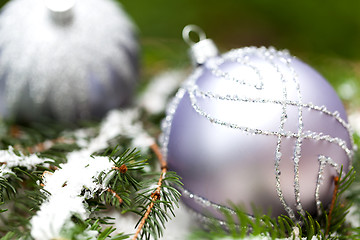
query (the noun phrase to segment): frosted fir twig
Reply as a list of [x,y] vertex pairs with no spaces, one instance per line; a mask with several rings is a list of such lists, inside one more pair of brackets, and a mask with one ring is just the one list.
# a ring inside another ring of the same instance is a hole
[[[102,173],[106,173],[114,169],[113,161],[112,163],[108,157],[99,157],[101,156],[90,157],[93,153],[109,147],[109,141],[119,136],[124,136],[131,137],[133,142],[140,143],[143,148],[147,148],[154,143],[153,139],[147,135],[138,119],[139,113],[137,109],[132,109],[124,111],[114,110],[110,112],[101,124],[98,136],[88,141],[85,140],[87,137],[84,131],[80,134],[74,134],[81,138],[74,141],[81,143],[82,150],[72,152],[67,155],[68,162],[60,165],[60,169],[56,170],[53,174],[45,174],[43,179],[44,191],[50,193],[38,212],[31,220],[32,229],[30,234],[36,239],[49,239],[61,237],[61,230],[70,219],[74,213],[84,219],[90,216],[84,201],[93,197],[96,192],[107,191],[114,194],[110,188],[105,183],[101,184],[96,181],[97,177]],[[115,193],[116,197],[121,204],[122,199]],[[81,194],[84,188],[87,190],[83,196]]]
[[[107,157],[90,157],[85,150],[84,152],[74,152],[68,155],[68,163],[60,165],[61,169],[57,170],[52,174],[45,174],[43,180],[45,194],[49,193],[47,200],[41,205],[40,209],[37,213],[31,220],[32,229],[30,234],[36,239],[50,239],[60,237],[60,233],[66,222],[70,219],[72,215],[76,214],[83,218],[89,217],[89,213],[84,202],[86,199],[90,199],[96,191],[105,191],[106,187],[99,184],[95,181],[97,176],[102,172],[110,171],[113,165]],[[80,194],[84,188],[87,189],[87,193],[82,196]]]
[[13,147],[9,146],[7,150],[0,150],[0,164],[1,162],[0,171],[0,177],[4,177],[6,174],[10,174],[13,173],[11,169],[11,168],[16,167],[24,167],[28,169],[29,170],[34,168],[39,164],[43,164],[47,162],[49,163],[54,161],[54,160],[46,158],[41,158],[39,157],[35,154],[25,155],[20,151],[16,154]]
[[150,147],[156,155],[160,164],[162,170],[161,173],[157,186],[158,186],[155,191],[151,194],[151,202],[141,220],[136,232],[132,239],[133,240],[137,240],[138,236],[143,228],[154,206],[156,201],[160,199],[161,195],[161,190],[162,184],[167,172],[167,164],[164,160],[159,147],[156,143],[155,143],[150,146]]

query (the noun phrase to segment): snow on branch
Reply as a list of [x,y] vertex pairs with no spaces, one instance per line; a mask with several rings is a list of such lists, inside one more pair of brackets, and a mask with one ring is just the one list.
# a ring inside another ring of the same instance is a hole
[[0,150],[0,177],[5,177],[5,175],[13,173],[11,169],[11,168],[16,167],[24,167],[30,170],[31,169],[35,168],[36,165],[45,163],[46,162],[53,162],[53,160],[51,159],[38,157],[36,154],[25,155],[20,151],[19,150],[17,154],[12,146],[9,146],[7,150]]
[[[51,239],[60,237],[62,228],[67,224],[73,215],[77,215],[84,219],[88,218],[90,214],[86,205],[85,200],[92,198],[96,192],[103,192],[109,189],[105,183],[101,184],[97,181],[98,177],[101,173],[107,173],[113,169],[114,164],[108,157],[98,156],[91,156],[92,153],[109,147],[108,142],[119,135],[131,137],[133,142],[147,148],[155,142],[143,129],[142,124],[137,120],[140,113],[135,109],[132,109],[124,111],[114,110],[110,112],[101,124],[98,136],[89,141],[85,141],[86,137],[85,131],[75,134],[82,137],[76,141],[81,142],[82,150],[72,152],[67,155],[68,162],[60,165],[60,168],[53,173],[43,174],[44,192],[49,196],[41,206],[37,213],[31,220],[32,229],[30,234],[36,239]],[[84,188],[87,194],[81,194]]]

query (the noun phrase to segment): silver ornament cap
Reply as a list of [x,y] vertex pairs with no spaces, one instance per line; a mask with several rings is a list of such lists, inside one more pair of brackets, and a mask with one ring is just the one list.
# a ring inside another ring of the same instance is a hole
[[49,11],[51,17],[54,22],[58,24],[63,25],[70,23],[73,17],[73,9],[75,5],[76,1],[74,0],[44,0],[45,5]]
[[[199,27],[195,25],[188,25],[184,27],[182,34],[184,41],[190,45],[191,47],[189,51],[190,57],[192,61],[193,65],[200,65],[204,64],[206,60],[213,57],[218,56],[218,50],[216,46],[212,40],[207,38],[203,30]],[[191,31],[197,34],[200,41],[196,42],[192,41],[190,37],[190,36]]]

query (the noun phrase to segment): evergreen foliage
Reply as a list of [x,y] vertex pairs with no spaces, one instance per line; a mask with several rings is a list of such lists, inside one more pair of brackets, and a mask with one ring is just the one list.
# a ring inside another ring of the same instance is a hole
[[[84,187],[81,195],[93,195],[86,201],[88,210],[92,213],[89,219],[83,219],[79,216],[73,215],[69,222],[62,227],[61,234],[62,239],[126,239],[131,236],[121,233],[115,234],[116,229],[112,226],[113,219],[101,217],[99,213],[103,210],[110,207],[122,213],[133,212],[139,214],[139,223],[142,218],[146,209],[152,201],[152,195],[160,176],[157,168],[152,166],[157,166],[154,154],[144,153],[153,158],[150,165],[137,149],[130,149],[130,140],[127,136],[119,136],[109,141],[109,148],[95,152],[93,156],[101,156],[106,157],[114,164],[110,172],[102,172],[95,178],[95,182],[107,188],[92,192]],[[57,132],[51,135],[52,139],[63,139],[64,135],[72,141],[58,141],[53,140],[50,148],[43,147],[37,156],[54,161],[46,161],[29,169],[22,167],[11,168],[11,173],[3,174],[0,179],[2,208],[0,230],[1,239],[32,239],[30,233],[31,229],[30,220],[50,193],[44,192],[42,186],[42,175],[46,172],[55,172],[62,164],[67,162],[66,154],[80,148],[76,143],[74,136],[67,131]],[[142,230],[141,236],[149,239],[152,235],[155,239],[160,236],[166,222],[174,215],[173,210],[179,200],[180,194],[173,186],[181,184],[177,175],[172,172],[166,172],[161,187],[161,198],[155,201],[154,207]],[[18,147],[14,152],[19,155],[20,151],[26,152],[26,156],[31,156],[33,147],[49,140],[40,133],[44,130],[37,131],[33,128],[29,128],[21,126],[16,126],[16,134],[11,134],[14,125],[4,125],[5,129],[1,129],[5,134],[0,137],[4,151],[12,144]],[[99,127],[96,125],[91,127],[91,136],[95,137],[99,132]],[[113,143],[122,143],[122,146],[117,146]]]
[[[174,185],[181,186],[181,183],[178,176],[173,172],[167,172],[165,177],[161,186],[160,196],[158,198],[154,203],[153,207],[147,222],[146,222],[140,235],[140,239],[150,239],[151,235],[156,239],[161,236],[166,223],[171,217],[171,216],[175,217],[174,211],[174,204],[178,207],[177,203],[180,197],[180,194],[176,188],[174,188]],[[146,188],[140,192],[136,199],[136,204],[140,207],[134,212],[141,216],[145,215],[150,205],[152,204],[153,200],[154,192],[156,195],[156,189],[159,185],[154,185],[157,175],[155,175],[150,181],[148,180],[145,184]],[[137,223],[140,224],[140,221]]]

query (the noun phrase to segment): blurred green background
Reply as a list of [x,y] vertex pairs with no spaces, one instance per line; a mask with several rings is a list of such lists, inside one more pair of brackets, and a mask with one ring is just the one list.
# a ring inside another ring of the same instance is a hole
[[162,0],[123,0],[121,2],[139,28],[143,50],[143,73],[145,78],[167,68],[189,66],[190,62],[187,57],[188,46],[182,41],[181,32],[184,26],[188,24],[195,24],[203,28],[209,38],[213,39],[221,51],[225,52],[231,49],[252,45],[257,46],[273,46],[279,49],[288,49],[293,54],[311,65],[323,74],[332,84],[345,102],[348,108],[355,110],[360,104],[360,1],[356,0],[348,0],[344,1],[334,0],[321,1],[315,0],[290,1],[282,0],[226,0],[222,1],[214,0],[180,0],[176,1]]
[[[189,0],[118,0],[129,14],[138,27],[142,50],[142,81],[146,81],[158,73],[167,69],[189,67],[191,65],[187,55],[188,46],[182,40],[181,33],[184,26],[188,24],[195,24],[203,28],[209,38],[213,39],[222,52],[235,48],[253,45],[258,46],[273,46],[279,49],[288,49],[293,54],[311,65],[319,71],[330,81],[346,104],[352,110],[357,109],[360,105],[360,0],[329,0],[325,1],[313,0],[292,1],[280,0]],[[2,0],[2,5],[7,2]]]

